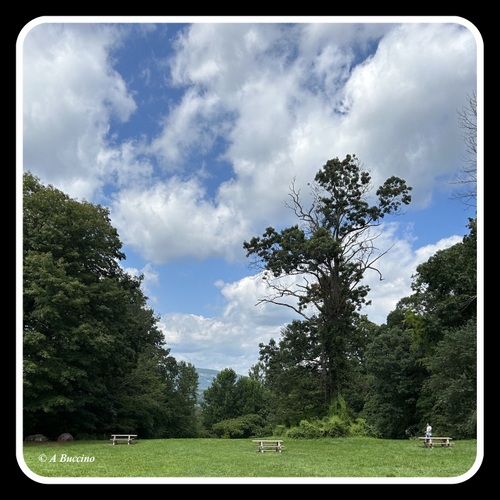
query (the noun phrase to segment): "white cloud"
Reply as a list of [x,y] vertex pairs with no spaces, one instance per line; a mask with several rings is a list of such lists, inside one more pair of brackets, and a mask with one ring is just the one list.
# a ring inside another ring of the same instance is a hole
[[[199,24],[184,32],[171,59],[172,82],[185,91],[178,102],[170,101],[162,127],[156,137],[135,136],[120,143],[107,136],[113,119],[125,121],[131,118],[137,106],[121,75],[113,68],[109,50],[121,42],[127,31],[111,25],[40,25],[29,31],[24,42],[25,94],[24,164],[74,197],[103,200],[104,188],[117,190],[112,218],[124,241],[149,260],[162,263],[185,255],[204,257],[220,253],[231,259],[241,257],[241,240],[269,225],[287,224],[293,215],[283,207],[293,178],[303,188],[329,158],[355,152],[378,184],[393,174],[404,178],[414,189],[411,210],[428,204],[437,181],[450,190],[447,176],[457,171],[464,145],[456,122],[456,111],[464,104],[464,89],[474,88],[475,42],[470,32],[458,24],[323,24],[288,27],[278,24]],[[213,165],[186,165],[193,154],[202,155],[209,152],[219,137],[225,141],[224,159],[229,162],[233,174],[214,188],[215,197],[202,190],[192,176],[212,171]],[[357,67],[358,52],[380,40],[376,54]],[[156,178],[155,163],[178,176],[169,180]],[[345,103],[348,114],[337,112],[341,101]]]
[[371,290],[368,298],[372,301],[372,305],[366,307],[363,313],[368,315],[369,319],[378,324],[385,323],[388,314],[394,310],[399,300],[412,294],[411,288],[412,276],[415,272],[418,265],[425,262],[439,250],[442,250],[462,241],[463,237],[454,236],[440,240],[434,244],[414,249],[414,238],[410,233],[403,237],[399,236],[397,232],[400,227],[396,224],[385,224],[380,227],[381,231],[377,244],[381,251],[388,251],[377,261],[376,266],[379,270],[383,279],[375,272],[366,272],[365,277],[365,283],[369,285]]
[[222,125],[216,123],[220,120],[219,100],[216,95],[201,95],[193,90],[188,90],[183,96],[179,105],[170,111],[168,117],[164,118],[163,129],[159,136],[154,139],[148,149],[148,153],[157,156],[160,164],[167,171],[181,171],[189,158],[191,150],[195,149],[197,153],[209,151],[213,145],[218,133],[222,132]]
[[100,189],[108,171],[113,165],[103,161],[103,152],[109,149],[107,135],[111,119],[126,121],[135,110],[136,105],[120,75],[110,65],[109,50],[120,42],[121,31],[97,24],[68,25],[67,24],[38,24],[27,33],[23,43],[23,117],[24,165],[26,169],[31,169],[45,182],[50,183],[74,197],[91,200]]
[[469,70],[475,67],[476,50],[474,38],[469,31],[458,25],[409,24],[399,26],[382,40],[375,55],[355,69],[345,88],[345,97],[348,114],[343,122],[336,145],[338,151],[354,151],[366,166],[372,171],[377,184],[393,174],[404,178],[413,188],[414,206],[421,207],[427,205],[432,197],[434,184],[442,178],[456,171],[463,153],[463,142],[457,123],[457,110],[463,106],[465,98],[464,89],[475,89],[477,75]]
[[[325,32],[336,34],[339,29],[345,34],[350,27],[325,26],[297,28],[292,32],[300,47],[307,47],[307,53],[322,51],[311,69],[301,57],[291,65],[286,59],[287,51],[266,52],[269,41],[275,42],[280,29],[266,25],[215,28],[204,24],[191,27],[175,62],[179,81],[199,85],[194,108],[180,126],[166,125],[165,134],[183,136],[178,144],[186,143],[194,132],[200,140],[200,129],[206,129],[210,114],[201,110],[216,106],[219,114],[225,109],[235,120],[224,123],[231,126],[225,158],[231,162],[234,173],[233,179],[220,185],[214,212],[231,206],[236,220],[245,219],[244,227],[263,228],[265,224],[278,225],[280,220],[289,221],[291,214],[283,208],[291,181],[296,177],[298,186],[305,186],[328,158],[354,152],[371,172],[377,185],[393,174],[402,177],[414,187],[412,207],[424,206],[430,202],[436,181],[456,171],[463,145],[456,122],[456,110],[463,104],[462,88],[474,87],[474,73],[456,71],[456,66],[474,67],[475,61],[474,38],[461,25],[404,25],[387,34],[375,55],[349,74],[355,55],[350,46],[335,43],[337,38],[325,43]],[[211,234],[220,234],[228,228],[220,226],[221,218],[200,216],[212,226],[206,233],[206,247],[212,247]],[[342,96],[349,105],[349,115],[339,115],[334,107]],[[206,205],[197,201],[186,210],[206,212]],[[310,87],[309,68],[316,72],[317,87]],[[199,63],[208,59],[211,70],[199,70]],[[167,151],[177,151],[168,139],[164,144]],[[191,228],[186,228],[186,241],[190,241]],[[239,247],[241,238],[234,238],[234,244]],[[347,87],[342,91],[340,85],[345,79]],[[182,101],[179,111],[188,103]],[[248,40],[259,40],[249,45]],[[338,75],[334,82],[331,75]]]
[[207,258],[216,255],[224,255],[229,259],[234,258],[236,246],[240,250],[245,235],[244,220],[241,213],[235,213],[231,206],[220,204],[216,206],[205,198],[204,189],[197,179],[182,181],[176,178],[172,178],[165,182],[159,182],[147,189],[133,189],[123,190],[118,193],[112,205],[113,219],[124,244],[132,248],[154,263],[161,263],[188,255],[198,258]]

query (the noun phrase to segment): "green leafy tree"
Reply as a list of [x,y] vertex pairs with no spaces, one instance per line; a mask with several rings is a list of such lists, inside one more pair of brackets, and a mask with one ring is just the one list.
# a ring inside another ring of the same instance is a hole
[[167,428],[161,437],[178,438],[197,437],[199,432],[199,421],[197,413],[198,374],[193,364],[181,361],[177,362],[172,356],[164,358],[166,362],[162,366],[163,379],[165,382],[165,408],[168,413]]
[[355,156],[347,155],[344,160],[334,159],[328,161],[316,174],[312,188],[312,202],[307,208],[302,202],[300,192],[292,185],[289,205],[299,220],[299,224],[278,231],[272,227],[268,227],[261,237],[254,237],[242,244],[256,267],[261,270],[269,288],[269,294],[260,301],[291,308],[314,326],[318,337],[321,387],[325,404],[340,394],[348,383],[348,352],[350,348],[350,338],[355,334],[354,319],[365,301],[370,288],[362,283],[366,270],[376,270],[375,263],[385,252],[376,252],[374,228],[379,226],[386,215],[399,213],[401,206],[411,203],[410,190],[404,180],[394,176],[387,179],[376,191],[373,204],[369,196],[372,188],[370,174],[360,168],[359,161]]
[[247,377],[242,376],[238,378],[235,384],[235,395],[237,403],[237,408],[238,416],[241,417],[248,415],[257,415],[265,419],[268,417],[268,406],[269,394],[260,381]]
[[421,406],[426,415],[433,423],[434,429],[457,438],[466,439],[475,439],[477,435],[477,329],[475,320],[469,320],[464,326],[447,330],[443,338],[438,344],[433,354],[428,360],[429,377],[422,392]]
[[475,219],[469,219],[469,234],[464,237],[462,241],[446,249],[438,251],[425,262],[418,266],[412,282],[412,295],[401,300],[397,308],[406,310],[405,321],[414,327],[414,340],[427,348],[429,355],[441,339],[447,329],[460,327],[477,316],[477,224]]
[[[201,405],[203,426],[209,430],[215,430],[214,425],[224,421],[231,421],[231,427],[235,422],[235,418],[238,425],[253,420],[257,417],[262,422],[267,421],[268,411],[268,393],[258,379],[238,376],[232,368],[226,368],[218,373],[212,382],[211,386],[204,391]],[[224,428],[225,424],[218,427],[219,431]]]
[[209,430],[213,424],[221,421],[238,417],[235,385],[237,380],[237,375],[234,370],[230,368],[226,368],[218,373],[212,382],[211,386],[203,391],[201,406],[204,426]]
[[94,430],[100,417],[112,419],[113,411],[107,404],[107,385],[110,379],[132,368],[136,360],[129,342],[122,342],[128,333],[115,322],[110,321],[110,315],[123,313],[127,308],[126,301],[133,303],[138,289],[133,281],[121,273],[118,262],[123,257],[117,233],[110,225],[106,209],[83,202],[79,204],[54,188],[42,186],[38,179],[28,173],[24,175],[23,194],[23,314],[24,404],[26,429],[39,428],[43,423],[45,432],[64,426],[68,431],[83,428],[87,431]]
[[147,305],[141,286],[143,277],[134,278],[124,272],[118,264],[124,257],[118,235],[110,222],[108,210],[101,206],[74,200],[51,186],[45,186],[29,172],[23,176],[23,397],[25,433],[43,433],[52,438],[62,432],[84,435],[96,435],[120,429],[137,432],[138,427],[147,435],[166,427],[167,372],[160,371],[170,353],[164,346],[163,336],[157,326],[158,319]]
[[[295,320],[281,330],[281,335],[278,343],[272,338],[267,345],[259,344],[260,354],[259,363],[251,368],[270,392],[270,418],[275,424],[298,425],[301,420],[308,420],[325,416],[330,413],[331,403],[325,404],[321,388],[321,379],[320,348],[318,334],[314,324],[306,321]],[[349,373],[345,378],[349,380],[345,387],[343,400],[345,400],[353,413],[361,411],[365,401],[367,386],[364,362],[366,346],[379,327],[370,321],[364,316],[360,316],[355,319],[355,334],[350,337],[347,356]]]
[[309,322],[296,320],[282,329],[279,344],[272,338],[267,345],[259,344],[260,354],[260,366],[264,373],[263,382],[272,395],[270,403],[270,412],[274,423],[288,426],[298,425],[301,420],[314,418],[319,415],[324,415],[328,408],[323,399],[320,381],[320,348],[316,329]]
[[162,352],[148,347],[139,356],[137,364],[133,370],[117,380],[116,389],[108,394],[113,401],[112,407],[116,408],[116,421],[108,423],[106,432],[135,432],[143,438],[166,438],[170,427],[170,414],[161,366],[163,361],[162,357],[167,355],[166,351]]
[[401,328],[383,326],[367,348],[366,359],[367,380],[370,385],[366,395],[366,402],[361,415],[376,429],[379,436],[388,439],[396,439],[407,438],[418,433],[420,419],[418,403],[423,384],[428,374],[424,366],[419,362],[421,354],[412,347],[412,338],[411,333]]

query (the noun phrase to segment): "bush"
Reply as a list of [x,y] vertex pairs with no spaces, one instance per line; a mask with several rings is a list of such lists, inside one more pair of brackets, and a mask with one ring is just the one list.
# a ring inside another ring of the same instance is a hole
[[333,415],[320,420],[318,419],[312,421],[302,420],[299,425],[286,430],[283,426],[277,426],[274,431],[274,435],[279,436],[285,435],[290,438],[296,438],[311,439],[327,437],[337,437],[360,436],[377,437],[375,430],[368,425],[364,419],[358,418],[353,422],[348,419],[344,420],[338,415]]
[[313,439],[317,438],[324,437],[323,431],[317,423],[317,421],[312,423],[306,420],[302,420],[298,426],[290,428],[286,433],[286,436],[290,438],[298,438]]
[[227,419],[212,425],[212,432],[218,437],[235,439],[263,435],[268,435],[272,433],[271,426],[267,425],[263,417],[255,414],[249,414],[244,416],[232,419]]
[[324,437],[346,437],[349,433],[349,423],[343,420],[338,415],[334,415],[330,417],[326,417],[320,421],[320,426]]
[[273,432],[273,436],[280,437],[282,437],[286,435],[286,433],[287,429],[285,425],[276,425]]
[[208,439],[209,438],[213,438],[218,437],[212,433],[207,429],[203,428],[202,428],[198,430],[198,434],[197,437],[200,438]]
[[224,438],[240,438],[244,437],[244,431],[241,427],[241,424],[237,420],[239,419],[228,419],[217,423],[212,426],[212,430],[217,437]]
[[349,436],[354,437],[379,437],[378,434],[374,428],[367,424],[365,420],[361,418],[357,418],[354,423],[351,424],[349,428]]

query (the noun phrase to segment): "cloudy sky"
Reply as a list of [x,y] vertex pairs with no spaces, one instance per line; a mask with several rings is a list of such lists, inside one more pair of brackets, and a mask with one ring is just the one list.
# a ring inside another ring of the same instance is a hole
[[[297,222],[292,211],[285,206],[292,181],[301,189],[307,201],[307,184],[329,159],[355,154],[370,173],[375,187],[394,174],[413,186],[412,202],[403,215],[382,225],[377,247],[389,251],[378,263],[385,280],[374,273],[366,276],[372,304],[363,311],[372,321],[382,325],[400,298],[410,295],[411,273],[434,253],[458,242],[468,233],[467,220],[477,212],[452,197],[458,186],[452,181],[463,166],[466,149],[457,115],[473,92],[478,92],[478,116],[482,113],[483,47],[479,31],[465,18],[328,18],[171,18],[41,17],[25,25],[17,40],[18,178],[27,170],[74,198],[107,206],[128,258],[121,265],[132,274],[144,273],[144,291],[158,317],[172,356],[201,368],[231,368],[244,376],[258,360],[258,345],[279,338],[281,328],[296,317],[288,308],[256,304],[266,293],[265,284],[244,254],[243,242],[261,234],[267,226],[282,228]],[[481,144],[482,123],[478,127]]]

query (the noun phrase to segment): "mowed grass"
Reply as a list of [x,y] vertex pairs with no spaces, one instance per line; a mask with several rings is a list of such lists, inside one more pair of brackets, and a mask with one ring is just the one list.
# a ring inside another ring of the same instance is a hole
[[384,440],[369,438],[326,438],[306,440],[284,439],[284,450],[280,453],[274,452],[258,453],[251,439],[232,440],[226,439],[187,439],[139,440],[133,445],[121,444],[111,445],[109,441],[76,441],[65,443],[50,442],[42,443],[23,443],[23,456],[18,458],[20,463],[24,462],[30,472],[42,478],[267,478],[275,477],[284,478],[457,478],[467,473],[474,466],[477,456],[477,444],[475,440],[457,440],[451,448],[436,447],[431,449],[425,448],[419,440]]

